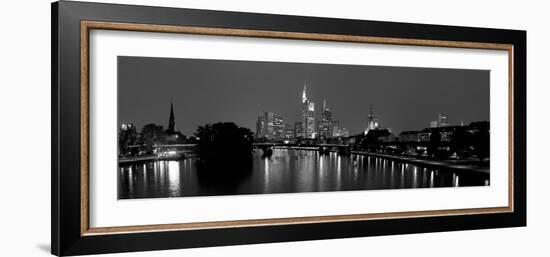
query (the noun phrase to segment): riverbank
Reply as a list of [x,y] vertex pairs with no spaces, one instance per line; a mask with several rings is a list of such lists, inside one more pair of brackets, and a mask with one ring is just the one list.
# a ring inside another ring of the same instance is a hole
[[165,161],[180,160],[192,158],[196,157],[196,155],[189,155],[189,154],[183,157],[160,157],[156,155],[152,155],[142,156],[131,157],[119,158],[118,161],[119,164],[131,164],[144,162],[161,161]]
[[129,164],[133,163],[142,162],[155,161],[160,159],[155,155],[149,155],[147,156],[143,156],[129,157],[119,158],[118,161],[119,164]]
[[381,158],[407,163],[415,165],[432,169],[444,169],[459,173],[474,172],[489,175],[490,172],[489,167],[477,167],[470,165],[466,165],[460,161],[444,160],[433,160],[419,159],[408,157],[398,156],[383,154],[373,153],[361,151],[353,151],[350,153],[354,154],[363,155]]
[[303,150],[318,151],[319,149],[319,147],[315,146],[314,147],[304,146],[274,146],[273,149],[286,149],[299,150]]
[[[485,167],[479,167],[470,164],[475,161],[457,160],[437,160],[419,159],[411,157],[400,156],[385,154],[374,153],[362,151],[351,151],[352,154],[369,156],[397,161],[431,169],[438,170],[446,170],[461,174],[468,173],[476,173],[488,176],[490,172],[489,166]],[[291,146],[277,146],[273,148],[276,149],[306,150],[314,151],[318,151],[319,147]]]

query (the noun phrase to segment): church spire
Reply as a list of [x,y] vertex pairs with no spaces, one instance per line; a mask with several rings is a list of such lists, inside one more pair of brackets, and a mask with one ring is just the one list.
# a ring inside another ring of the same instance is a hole
[[173,104],[171,100],[170,115],[168,127],[168,130],[171,132],[175,132],[175,120],[173,108]]

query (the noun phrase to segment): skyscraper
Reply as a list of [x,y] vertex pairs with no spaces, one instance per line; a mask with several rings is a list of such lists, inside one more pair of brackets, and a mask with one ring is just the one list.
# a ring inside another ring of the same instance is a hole
[[295,138],[295,134],[294,127],[290,124],[285,124],[285,139],[290,139]]
[[[279,132],[284,134],[284,130],[283,119],[280,117],[275,117],[273,112],[264,112],[259,114],[257,119],[256,126],[256,137],[261,138],[272,139],[276,137],[276,132],[279,133]],[[276,118],[280,124],[276,124]],[[283,127],[282,132],[280,132],[281,128],[279,127]],[[278,129],[278,131],[275,130]]]
[[263,138],[265,137],[264,132],[265,123],[265,119],[262,112],[258,116],[256,124],[256,138]]
[[449,123],[447,121],[447,116],[443,114],[440,113],[438,116],[438,126],[440,127],[444,127],[449,126]]
[[446,115],[439,113],[438,115],[438,119],[435,121],[431,121],[430,123],[430,127],[434,128],[441,127],[445,127],[450,126],[450,125],[447,120],[448,117]]
[[336,120],[335,120],[333,121],[332,122],[332,136],[335,137],[339,137],[341,136],[340,129],[341,129],[340,126],[340,121]]
[[302,94],[302,125],[303,129],[302,130],[304,139],[305,138],[314,138],[315,136],[315,104],[307,99],[307,84],[305,84],[304,87]]
[[285,128],[284,121],[282,117],[276,116],[273,120],[273,138],[279,140],[284,139],[285,135]]
[[273,127],[274,123],[274,113],[272,112],[264,112],[265,123],[264,132],[265,137],[269,139],[272,139],[274,135]]
[[332,127],[332,114],[330,110],[331,109],[326,108],[326,102],[324,99],[323,104],[323,108],[321,112],[321,120],[319,123],[318,130],[319,136],[324,137],[324,138],[331,137],[333,136]]
[[303,122],[301,121],[295,121],[294,126],[294,138],[304,137],[303,126]]

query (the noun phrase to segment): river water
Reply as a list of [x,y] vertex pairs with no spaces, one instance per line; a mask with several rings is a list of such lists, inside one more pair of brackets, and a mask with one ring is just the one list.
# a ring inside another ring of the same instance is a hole
[[176,161],[160,161],[123,165],[118,169],[118,199],[125,199],[171,197],[253,194],[308,192],[387,189],[423,188],[438,187],[469,186],[482,186],[488,184],[488,175],[482,175],[475,172],[456,174],[450,171],[429,169],[386,159],[359,155],[341,156],[336,153],[322,155],[315,151],[286,149],[276,149],[271,157],[262,157],[261,150],[257,150],[254,154],[252,169],[249,175],[228,183],[210,183],[201,178],[195,158]]

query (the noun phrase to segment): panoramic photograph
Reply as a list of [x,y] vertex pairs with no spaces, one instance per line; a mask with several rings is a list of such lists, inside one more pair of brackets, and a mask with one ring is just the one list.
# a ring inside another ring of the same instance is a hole
[[490,75],[488,70],[303,63],[118,56],[118,171],[118,199],[130,199],[344,191],[359,190],[383,190],[490,186]]

